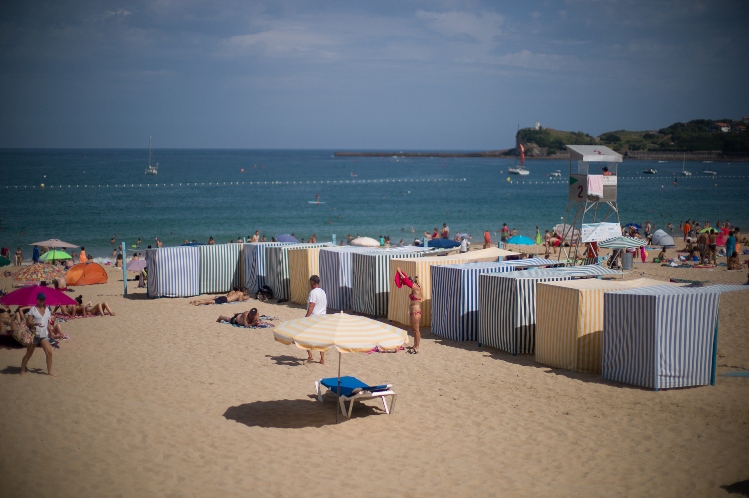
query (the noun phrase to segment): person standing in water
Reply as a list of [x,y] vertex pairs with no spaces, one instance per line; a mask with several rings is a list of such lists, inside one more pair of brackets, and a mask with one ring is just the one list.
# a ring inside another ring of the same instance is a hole
[[409,296],[409,317],[413,331],[414,337],[413,347],[409,349],[409,353],[414,354],[419,354],[420,338],[420,322],[422,314],[421,308],[422,294],[418,279],[418,276],[414,276],[412,281],[398,266],[394,282],[399,289],[404,284],[412,290]]

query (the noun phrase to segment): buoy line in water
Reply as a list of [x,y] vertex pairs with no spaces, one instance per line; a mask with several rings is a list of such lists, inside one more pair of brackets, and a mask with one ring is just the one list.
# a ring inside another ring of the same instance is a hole
[[460,182],[466,182],[466,178],[439,178],[437,179],[383,179],[361,180],[319,180],[297,181],[219,182],[196,182],[174,183],[154,183],[97,184],[57,185],[12,185],[0,186],[0,188],[11,189],[67,189],[90,188],[148,188],[181,187],[209,187],[250,185],[248,186],[271,185],[314,185],[333,184],[337,185],[354,184],[397,183]]

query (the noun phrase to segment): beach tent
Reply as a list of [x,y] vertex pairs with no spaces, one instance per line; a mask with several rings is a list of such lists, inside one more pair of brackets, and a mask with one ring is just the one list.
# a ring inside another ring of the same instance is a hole
[[[519,254],[495,248],[483,250],[471,251],[463,254],[457,255],[399,259],[390,261],[389,279],[393,283],[398,265],[409,276],[418,276],[422,292],[421,315],[420,325],[424,327],[431,326],[431,274],[430,267],[434,265],[445,265],[474,262],[495,262],[500,258]],[[412,290],[405,286],[399,289],[392,285],[389,297],[388,306],[388,319],[407,325],[410,325],[409,312],[409,295]]]
[[398,259],[419,257],[427,250],[413,246],[408,246],[399,251],[385,250],[373,252],[358,252],[352,253],[352,266],[351,309],[355,312],[378,316],[386,316],[388,312],[388,300],[391,287],[391,280],[389,276],[389,261],[394,258]]
[[584,279],[567,281],[538,283],[536,290],[536,344],[535,353],[536,361],[549,366],[578,372],[601,373],[601,339],[603,331],[604,292],[663,285],[662,281],[642,278],[633,280],[610,280]]
[[259,288],[265,285],[265,248],[283,245],[287,243],[275,242],[259,242],[257,243],[247,243],[242,245],[243,274],[244,276],[244,287],[247,288],[251,296],[258,292]]
[[108,275],[103,267],[97,263],[91,262],[93,263],[80,263],[75,265],[68,270],[65,277],[68,286],[76,286],[108,283]]
[[571,274],[564,274],[551,270],[539,270],[535,271],[517,271],[499,274],[479,274],[479,308],[478,341],[480,346],[491,346],[515,354],[529,354],[534,352],[535,344],[536,310],[536,284],[540,282],[570,280],[575,277]]
[[325,248],[320,251],[319,274],[321,281],[321,287],[325,290],[330,308],[341,310],[348,310],[353,309],[352,299],[353,291],[353,255],[367,253],[376,254],[409,254],[413,255],[426,251],[427,249],[411,246],[392,248],[358,247],[345,246]]
[[200,295],[200,247],[194,246],[192,247],[174,247],[147,249],[145,253],[148,271],[147,282],[147,294],[148,298],[169,297],[188,297]]
[[719,302],[721,292],[749,290],[749,286],[719,285],[695,288],[662,285],[658,286],[605,293],[604,298],[604,319],[602,347],[602,375],[604,379],[655,389],[715,384]]
[[[319,274],[319,256],[321,249],[320,247],[307,247],[288,250],[290,300],[295,303],[300,304],[306,304],[311,289],[309,280],[312,275]],[[331,307],[330,302],[328,297],[328,307]]]
[[236,287],[242,287],[242,277],[241,256],[242,244],[232,243],[230,244],[218,244],[197,246],[200,252],[200,293],[225,293]]
[[514,270],[513,266],[503,263],[466,263],[461,264],[431,267],[431,293],[432,297],[431,308],[431,333],[437,336],[458,341],[477,341],[478,319],[478,279],[480,274],[491,273],[509,272]]
[[659,229],[652,235],[651,242],[652,246],[674,247],[675,245],[673,237],[664,231]]
[[293,249],[331,246],[331,243],[322,243],[308,244],[286,244],[278,246],[265,247],[265,284],[272,289],[275,298],[287,300],[290,299],[290,274],[288,256],[288,250]]

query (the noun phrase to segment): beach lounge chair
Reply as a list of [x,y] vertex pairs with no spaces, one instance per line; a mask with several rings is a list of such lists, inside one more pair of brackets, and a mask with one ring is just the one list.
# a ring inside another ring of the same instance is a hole
[[[381,398],[385,412],[389,414],[393,412],[396,398],[396,394],[392,389],[392,384],[386,384],[374,386],[370,386],[355,377],[349,376],[340,377],[340,395],[338,399],[339,406],[343,415],[350,419],[354,402],[357,400],[363,400],[377,398]],[[315,382],[317,397],[320,402],[324,402],[324,397],[329,393],[336,395],[338,387],[338,377],[332,377],[330,378],[325,378]],[[391,395],[391,400],[389,408],[385,398]],[[322,386],[329,390],[322,394]],[[349,400],[349,406],[347,411],[345,404]]]

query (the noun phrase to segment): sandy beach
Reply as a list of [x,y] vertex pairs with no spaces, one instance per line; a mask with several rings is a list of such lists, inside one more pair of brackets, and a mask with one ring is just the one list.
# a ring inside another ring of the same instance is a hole
[[[0,434],[0,496],[359,496],[728,496],[721,487],[749,479],[749,378],[719,376],[727,371],[749,371],[749,295],[740,291],[721,296],[717,386],[653,391],[602,380],[599,375],[574,373],[537,364],[532,355],[512,356],[498,350],[435,338],[425,329],[420,354],[345,354],[341,372],[372,383],[391,382],[399,395],[393,415],[384,414],[376,400],[356,405],[353,418],[336,425],[334,403],[320,403],[313,397],[316,379],[336,375],[338,356],[329,352],[327,365],[305,362],[306,351],[275,342],[270,329],[246,330],[215,322],[217,316],[255,307],[280,321],[304,316],[303,306],[257,302],[194,307],[185,299],[150,299],[130,281],[128,297],[122,297],[122,272],[108,268],[109,283],[75,288],[87,300],[109,303],[118,316],[69,320],[62,327],[71,338],[54,351],[54,366],[60,377],[47,377],[42,350],[37,349],[23,378],[19,373],[24,350],[6,338],[0,351]],[[626,278],[686,279],[735,284],[745,284],[748,273],[713,269],[672,269],[649,263],[636,265]],[[10,287],[11,277],[2,277],[0,285]]]

